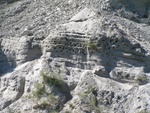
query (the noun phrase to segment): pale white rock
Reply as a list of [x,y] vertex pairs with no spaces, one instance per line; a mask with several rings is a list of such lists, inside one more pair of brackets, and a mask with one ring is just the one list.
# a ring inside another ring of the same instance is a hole
[[97,14],[95,12],[88,8],[85,8],[81,11],[79,11],[81,12],[71,18],[70,21],[80,22],[85,21],[90,18],[95,16]]

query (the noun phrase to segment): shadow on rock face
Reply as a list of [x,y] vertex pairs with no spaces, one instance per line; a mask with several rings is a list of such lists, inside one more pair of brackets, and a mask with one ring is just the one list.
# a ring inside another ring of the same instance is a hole
[[109,71],[113,69],[115,67],[121,66],[130,67],[143,67],[145,72],[149,72],[148,68],[149,58],[150,60],[149,56],[146,56],[146,54],[147,52],[142,48],[140,44],[136,43],[134,44],[126,38],[128,36],[123,35],[120,37],[116,36],[112,37],[107,37],[103,36],[98,40],[98,44],[101,48],[101,50],[97,50],[99,51],[96,53],[100,60],[101,58],[102,60],[101,64]]
[[30,61],[34,60],[38,58],[42,55],[42,51],[40,46],[38,45],[32,45],[34,46],[29,45],[28,48],[25,59],[25,61]]
[[4,44],[0,46],[1,47],[0,50],[0,73],[6,72],[10,71],[18,65],[26,62],[34,60],[38,58],[42,55],[42,50],[39,44],[36,44],[34,43],[32,38],[27,39],[27,37],[22,37],[22,39],[14,43],[15,42],[10,43],[10,46],[7,46],[7,44],[5,44],[9,42],[4,42],[5,40],[4,38],[4,41],[3,39],[1,44]]
[[148,19],[150,16],[150,1],[148,0],[141,0],[143,1],[139,0],[111,0],[109,1],[110,7],[110,11],[114,11],[115,9],[115,13],[118,15],[137,22],[143,22],[145,23],[149,20],[140,20],[144,18],[144,19]]
[[109,37],[101,35],[94,39],[92,40],[98,40],[97,44],[99,49],[95,52],[95,55],[99,58],[97,59],[102,59],[100,63],[101,67],[97,68],[94,72],[96,75],[107,78],[111,78],[120,82],[129,82],[142,81],[144,85],[145,84],[149,81],[148,80],[145,74],[150,72],[149,68],[150,61],[150,57],[148,54],[147,56],[147,51],[138,43],[133,42],[133,40],[129,40],[133,38],[134,37],[129,36],[126,34],[119,34],[121,35],[116,35]]
[[3,51],[1,48],[1,44],[0,46],[0,77],[1,75],[2,74],[6,72],[11,71],[12,71],[15,66],[16,68],[16,63],[14,59],[8,56],[5,56],[7,55],[3,52],[5,51],[6,52],[8,51],[6,50]]
[[122,31],[118,31],[119,35],[115,34],[111,36],[107,36],[99,34],[95,35],[95,37],[91,38],[90,41],[85,38],[81,38],[76,34],[72,34],[71,36],[75,35],[74,36],[74,38],[71,38],[69,34],[64,34],[66,35],[65,37],[61,36],[58,40],[57,37],[51,38],[50,43],[47,50],[49,52],[51,52],[51,57],[56,58],[60,58],[69,59],[73,61],[77,61],[79,62],[75,63],[68,61],[65,62],[65,66],[68,67],[76,67],[82,69],[87,69],[91,70],[95,69],[95,66],[103,66],[97,70],[102,71],[103,69],[103,74],[101,73],[105,77],[109,77],[109,75],[110,71],[114,69],[116,67],[121,67],[121,66],[130,68],[133,67],[143,67],[144,71],[145,72],[149,72],[149,67],[150,57],[148,56],[147,55],[147,51],[143,49],[143,48],[139,43],[135,43],[128,39],[133,39],[135,38],[126,34]]
[[6,3],[9,4],[20,0],[0,0],[0,4]]

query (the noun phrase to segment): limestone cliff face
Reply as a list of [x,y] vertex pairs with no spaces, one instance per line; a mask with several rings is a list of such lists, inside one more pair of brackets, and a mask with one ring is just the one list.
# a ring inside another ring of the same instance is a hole
[[51,113],[55,112],[66,113],[137,113],[143,112],[146,113],[150,113],[150,94],[149,90],[150,72],[150,7],[150,2],[147,0],[88,0],[86,1],[76,0],[7,0],[5,1],[0,1],[0,73],[1,77],[0,88],[0,113],[38,113]]

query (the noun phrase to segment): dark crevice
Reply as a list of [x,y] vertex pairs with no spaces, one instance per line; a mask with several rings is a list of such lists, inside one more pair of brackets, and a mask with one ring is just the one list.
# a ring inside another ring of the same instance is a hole
[[16,63],[15,59],[10,57],[11,56],[7,56],[4,52],[1,47],[1,44],[0,46],[0,76],[5,73],[8,72],[12,71],[14,67],[15,68],[16,67]]
[[7,3],[8,4],[19,1],[20,0],[0,0],[0,4],[2,4]]

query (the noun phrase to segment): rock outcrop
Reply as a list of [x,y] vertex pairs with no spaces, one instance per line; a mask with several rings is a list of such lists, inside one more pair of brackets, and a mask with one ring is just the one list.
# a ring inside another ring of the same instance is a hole
[[66,113],[140,113],[150,113],[150,94],[149,90],[150,72],[150,28],[149,24],[150,20],[150,2],[147,0],[93,0],[82,1],[78,0],[42,0],[44,1],[36,0],[10,0],[0,2],[0,69],[1,80],[0,84],[0,112],[3,113],[38,113],[51,113],[55,112]]

